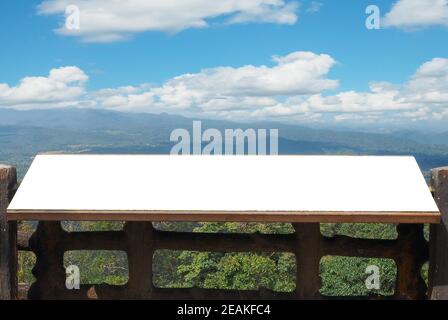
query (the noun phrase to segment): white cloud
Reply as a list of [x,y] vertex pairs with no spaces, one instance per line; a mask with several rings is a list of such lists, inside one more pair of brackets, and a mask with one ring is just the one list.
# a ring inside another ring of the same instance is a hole
[[334,116],[334,121],[337,122],[360,122],[358,121],[373,123],[371,122],[377,121],[382,117],[381,115],[373,113],[364,114],[348,113],[342,113],[344,114],[339,114]]
[[123,110],[128,110],[138,105],[137,101],[146,107],[155,111],[166,110],[183,111],[221,112],[231,110],[252,110],[276,105],[279,96],[308,95],[331,89],[335,89],[338,85],[338,81],[327,79],[326,76],[335,62],[334,58],[324,54],[320,55],[309,52],[296,52],[283,56],[273,58],[275,65],[271,67],[247,65],[238,68],[228,67],[219,67],[203,70],[197,73],[180,75],[168,81],[160,87],[153,87],[143,92],[119,93],[111,91],[107,97],[102,97],[102,104],[118,107]]
[[125,39],[134,34],[147,31],[176,32],[191,28],[206,28],[213,19],[222,18],[226,24],[258,22],[281,24],[294,24],[298,18],[297,12],[298,6],[296,2],[288,0],[166,0],[123,0],[119,1],[103,0],[45,0],[38,7],[38,13],[46,15],[58,15],[64,17],[67,6],[74,5],[80,9],[80,30],[70,30],[65,28],[65,24],[57,30],[58,34],[79,36],[84,40],[90,42],[110,42]]
[[323,3],[316,1],[312,1],[309,5],[306,11],[309,13],[315,13],[320,11],[320,10],[323,5]]
[[214,95],[229,96],[266,96],[316,93],[324,90],[337,88],[338,82],[334,80],[329,80],[324,78],[335,63],[334,59],[327,55],[319,55],[309,52],[295,52],[286,56],[273,58],[276,64],[274,67],[247,65],[239,68],[225,67],[220,67],[211,69],[207,69],[195,74],[188,74],[177,77],[167,82],[164,88],[186,88],[190,91],[194,91],[204,93],[213,93]]
[[88,80],[88,76],[78,67],[71,66],[69,67],[63,67],[56,69],[52,69],[47,77],[24,77],[17,86],[10,87],[8,84],[0,83],[0,106],[7,107],[12,107],[20,109],[35,108],[36,106],[49,108],[56,107],[61,107],[80,104],[78,99],[85,94],[84,84]]
[[[448,59],[440,58],[435,58],[420,66],[407,82],[401,85],[395,85],[385,82],[371,84],[370,91],[366,92],[346,91],[334,95],[326,96],[319,94],[311,96],[307,99],[294,107],[298,109],[309,112],[330,113],[336,114],[335,119],[338,121],[356,119],[353,114],[357,114],[356,118],[372,119],[372,112],[375,112],[375,119],[379,114],[383,117],[410,118],[414,120],[434,119],[443,117],[447,115],[448,105]],[[340,113],[347,113],[352,115],[344,115]]]
[[[295,52],[288,55],[274,58],[276,64],[272,67],[262,66],[244,66],[239,68],[221,67],[204,70],[198,73],[181,75],[170,80],[160,87],[152,87],[139,92],[112,94],[107,97],[115,103],[115,107],[124,110],[156,112],[166,111],[190,115],[198,115],[229,119],[263,119],[276,118],[281,120],[314,121],[326,117],[338,122],[347,121],[377,121],[381,119],[407,119],[418,120],[443,117],[448,114],[443,110],[448,109],[448,59],[436,58],[421,65],[406,83],[397,85],[386,82],[378,82],[370,84],[370,90],[365,92],[347,91],[326,95],[325,91],[337,88],[338,82],[327,77],[335,61],[332,57],[308,52]],[[134,101],[143,101],[140,108],[134,108],[139,105]],[[103,105],[108,106],[108,100],[104,100]]]
[[392,7],[391,11],[386,14],[383,20],[383,25],[387,27],[396,27],[400,28],[411,29],[429,26],[438,25],[448,26],[448,0],[398,0]]
[[175,77],[158,86],[149,84],[111,88],[90,92],[85,91],[85,83],[88,79],[87,75],[77,67],[67,67],[51,70],[47,77],[26,77],[15,87],[0,83],[0,107],[27,108],[54,108],[67,106],[92,107],[128,112],[173,113],[192,116],[237,120],[251,120],[276,119],[286,121],[380,122],[432,120],[448,120],[448,58],[435,58],[422,64],[406,82],[401,84],[394,84],[387,82],[372,83],[366,92],[348,91],[334,93],[328,92],[337,88],[339,81],[327,79],[335,60],[329,55],[306,52],[294,52],[288,55],[274,57],[274,62],[272,66],[217,67]]

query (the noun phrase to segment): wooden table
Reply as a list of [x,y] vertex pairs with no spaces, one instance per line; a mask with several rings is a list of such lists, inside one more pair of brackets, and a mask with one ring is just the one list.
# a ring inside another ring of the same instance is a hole
[[[420,274],[421,267],[429,256],[428,244],[423,236],[423,223],[437,223],[441,220],[439,211],[414,158],[402,156],[393,157],[357,156],[176,156],[154,155],[39,155],[35,159],[7,211],[8,220],[39,220],[39,225],[29,244],[38,258],[34,273],[36,280],[29,292],[29,297],[35,299],[86,298],[94,296],[107,299],[114,298],[157,299],[262,298],[295,299],[324,298],[319,292],[320,285],[319,264],[324,255],[389,258],[395,261],[398,271],[394,298],[426,298],[426,286]],[[297,268],[295,293],[290,294],[262,291],[253,291],[190,289],[157,289],[152,282],[152,260],[154,251],[161,249],[232,252],[267,252],[284,251],[295,253]],[[121,250],[127,253],[130,279],[125,286],[97,285],[84,284],[80,290],[66,290],[65,285],[65,271],[62,264],[64,253],[71,250]],[[292,223],[296,232],[292,234],[217,234],[156,231],[151,221],[182,221],[285,222]],[[343,236],[325,237],[319,232],[321,222],[357,223],[361,222],[398,224],[398,238],[393,240],[357,239]],[[119,231],[85,232],[67,232],[60,227],[63,220],[97,221],[102,220],[126,221],[124,229]]]
[[34,161],[8,209],[9,220],[38,220],[42,221],[79,220],[173,221],[241,221],[264,222],[355,222],[400,223],[438,223],[440,214],[416,162],[413,157],[335,156],[178,156],[156,155],[38,155]]

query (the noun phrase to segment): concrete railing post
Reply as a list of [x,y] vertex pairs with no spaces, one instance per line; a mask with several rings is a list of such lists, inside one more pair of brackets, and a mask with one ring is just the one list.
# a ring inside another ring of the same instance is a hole
[[442,215],[440,224],[436,225],[431,225],[430,236],[430,257],[429,280],[429,287],[428,298],[436,300],[442,299],[444,300],[448,299],[448,167],[432,169],[432,185],[434,192],[434,197]]
[[17,295],[17,226],[16,222],[7,222],[6,211],[14,192],[17,184],[16,169],[10,166],[5,166],[0,164],[0,300],[6,300],[15,299]]

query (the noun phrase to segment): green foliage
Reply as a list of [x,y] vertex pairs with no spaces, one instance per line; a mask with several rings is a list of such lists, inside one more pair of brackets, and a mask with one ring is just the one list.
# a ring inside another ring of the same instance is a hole
[[273,223],[269,224],[255,223],[245,223],[231,222],[223,223],[212,222],[208,223],[202,223],[192,230],[195,232],[220,233],[255,233],[257,232],[265,234],[278,234],[293,233],[294,231],[291,224],[283,223]]
[[79,267],[80,271],[81,283],[104,283],[120,285],[127,283],[128,279],[127,257],[125,252],[115,251],[105,251],[101,250],[95,251],[87,251],[81,250],[79,251],[69,251],[64,254],[64,266],[75,265]]
[[208,288],[224,288],[229,289],[252,290],[262,287],[277,291],[293,291],[295,287],[294,279],[295,277],[295,268],[294,259],[291,254],[283,253],[262,254],[244,253],[237,253],[225,254],[206,252],[183,252],[179,257],[181,263],[178,269],[178,273],[182,275],[186,285],[190,287],[194,286]]
[[[393,260],[387,259],[373,259],[335,256],[327,256],[322,258],[320,268],[322,282],[321,293],[330,296],[364,296],[374,294],[389,295],[393,295],[394,291],[396,274],[396,266]],[[374,265],[379,267],[380,273],[380,290],[370,289],[366,288],[365,281],[369,275],[365,271],[368,265]]]
[[[18,266],[17,275],[19,283],[24,283],[31,284],[35,279],[31,271],[34,266],[36,262],[36,258],[33,252],[18,251]],[[34,231],[34,229],[31,224],[27,223],[19,222],[18,228],[21,232],[30,233]]]
[[396,239],[397,237],[396,225],[390,224],[373,224],[361,223],[357,224],[349,223],[345,224],[337,223],[327,223],[325,224],[321,224],[321,233],[325,236],[331,237],[335,235],[343,235],[357,238],[376,239]]
[[187,287],[183,278],[178,272],[178,268],[180,267],[180,263],[179,256],[181,255],[182,251],[164,250],[159,250],[154,253],[153,262],[153,281],[155,286],[163,288],[178,288]]
[[31,271],[34,266],[36,262],[36,258],[34,254],[31,252],[19,251],[18,254],[18,269],[17,273],[18,281],[20,283],[32,284],[35,280],[35,279]]
[[102,221],[96,222],[90,221],[86,222],[68,221],[63,221],[61,225],[64,230],[70,232],[77,231],[75,232],[90,231],[118,231],[123,229],[124,222],[111,221]]

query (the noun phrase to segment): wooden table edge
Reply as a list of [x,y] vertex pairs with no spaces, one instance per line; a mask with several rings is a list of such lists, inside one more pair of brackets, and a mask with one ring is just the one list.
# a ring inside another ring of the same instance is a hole
[[178,211],[115,210],[25,210],[7,209],[7,221],[31,220],[44,221],[156,221],[201,222],[249,222],[272,223],[276,222],[293,223],[402,223],[423,223],[436,224],[440,223],[441,217],[439,211],[421,212],[378,212],[380,211],[369,212],[309,211],[202,211],[190,211],[186,210]]

